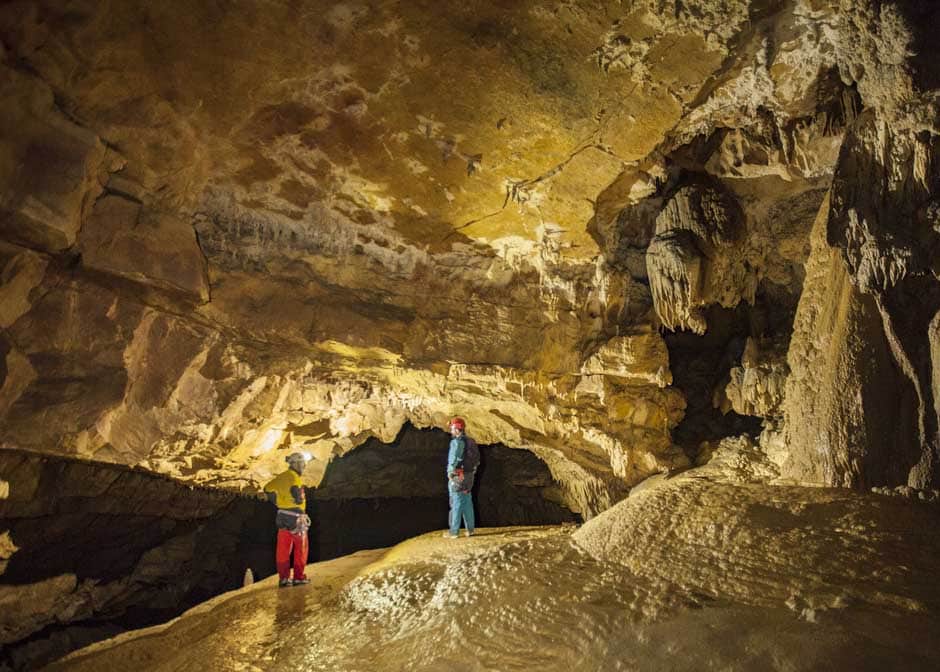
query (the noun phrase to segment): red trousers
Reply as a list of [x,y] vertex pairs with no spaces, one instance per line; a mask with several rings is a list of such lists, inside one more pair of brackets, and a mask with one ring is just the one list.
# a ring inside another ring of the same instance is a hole
[[293,579],[305,579],[305,567],[308,555],[308,537],[307,532],[296,534],[284,529],[278,529],[276,555],[276,566],[280,579],[290,579],[290,555],[293,548]]

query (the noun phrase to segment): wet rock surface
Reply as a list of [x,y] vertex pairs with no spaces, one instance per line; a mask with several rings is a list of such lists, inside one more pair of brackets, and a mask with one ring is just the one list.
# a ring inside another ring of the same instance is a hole
[[575,532],[572,528],[482,530],[478,538],[449,541],[427,534],[382,554],[354,556],[310,567],[313,585],[279,592],[270,582],[220,599],[176,622],[82,651],[52,670],[130,669],[142,664],[154,669],[198,669],[196,659],[208,655],[223,669],[398,669],[531,669],[533,663],[544,669],[762,670],[791,669],[929,670],[937,664],[940,654],[933,637],[940,598],[932,577],[936,571],[938,535],[936,505],[843,490],[741,484],[714,470],[700,470],[649,485]]

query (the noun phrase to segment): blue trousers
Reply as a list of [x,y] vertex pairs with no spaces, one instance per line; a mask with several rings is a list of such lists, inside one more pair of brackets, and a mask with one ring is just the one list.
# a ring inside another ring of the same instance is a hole
[[462,519],[467,530],[472,533],[475,526],[475,520],[471,493],[467,492],[466,493],[449,489],[450,501],[450,513],[449,518],[450,530],[450,534],[456,536],[459,531]]

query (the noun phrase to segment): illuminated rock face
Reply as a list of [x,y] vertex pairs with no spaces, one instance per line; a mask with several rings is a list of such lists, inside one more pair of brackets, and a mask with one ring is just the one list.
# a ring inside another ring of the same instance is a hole
[[[938,484],[937,253],[936,66],[928,54],[934,18],[927,3],[860,0],[578,2],[348,3],[306,2],[228,6],[85,1],[15,2],[1,7],[0,263],[0,441],[28,449],[137,465],[199,483],[253,488],[280,467],[286,450],[305,449],[317,457],[306,478],[316,485],[329,462],[374,436],[389,442],[405,424],[442,427],[451,415],[463,414],[477,439],[530,450],[547,464],[569,508],[592,517],[651,474],[683,467],[696,457],[696,442],[674,440],[692,393],[678,382],[664,332],[683,328],[708,335],[710,308],[742,309],[753,342],[771,345],[772,359],[743,362],[746,339],[707,341],[721,369],[698,395],[726,410],[762,417],[786,447],[780,457],[783,478],[833,484]],[[881,395],[902,405],[892,420],[882,416]]]
[[733,199],[710,184],[682,186],[667,200],[656,221],[656,232],[647,250],[647,267],[652,295],[657,314],[665,327],[670,330],[687,329],[700,334],[706,331],[707,325],[701,313],[701,306],[718,303],[731,308],[745,298],[753,299],[756,277],[750,277],[734,256],[727,254],[741,238],[743,216]]

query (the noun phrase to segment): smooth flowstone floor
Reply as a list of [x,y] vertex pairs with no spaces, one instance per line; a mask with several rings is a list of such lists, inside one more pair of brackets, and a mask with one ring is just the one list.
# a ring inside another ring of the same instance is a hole
[[692,472],[638,492],[584,526],[484,529],[471,539],[448,540],[433,532],[387,550],[369,551],[310,566],[311,585],[278,590],[275,577],[219,597],[165,625],[123,635],[75,653],[49,668],[56,670],[313,670],[346,671],[405,670],[496,671],[535,670],[940,670],[940,506],[835,490],[730,483]]

